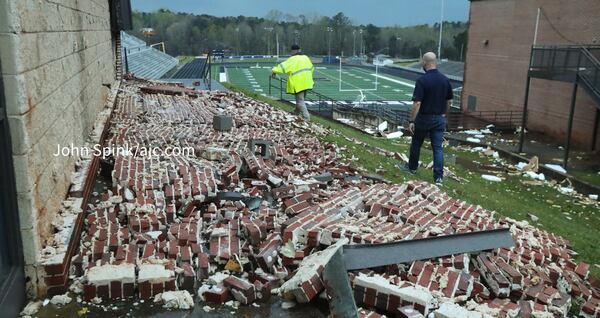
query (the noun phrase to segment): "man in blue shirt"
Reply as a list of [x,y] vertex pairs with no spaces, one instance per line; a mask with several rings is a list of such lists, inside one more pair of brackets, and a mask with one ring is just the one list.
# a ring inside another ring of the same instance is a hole
[[417,80],[412,98],[413,104],[409,126],[409,130],[413,135],[411,144],[409,161],[407,169],[412,173],[416,173],[418,166],[421,147],[425,138],[429,136],[432,145],[434,161],[433,176],[436,184],[441,185],[443,178],[443,137],[447,124],[446,113],[453,97],[453,92],[448,78],[437,70],[437,60],[436,55],[432,52],[428,52],[423,57],[422,62],[425,73]]

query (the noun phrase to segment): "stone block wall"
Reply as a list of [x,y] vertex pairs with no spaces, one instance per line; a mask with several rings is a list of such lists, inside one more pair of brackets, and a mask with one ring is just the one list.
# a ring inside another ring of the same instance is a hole
[[20,225],[30,295],[36,295],[44,290],[38,290],[36,267],[44,240],[53,234],[51,224],[68,189],[76,158],[55,156],[58,145],[82,146],[92,127],[97,114],[105,103],[109,89],[103,85],[115,83],[115,58],[108,0],[6,0],[0,2],[0,58],[4,83],[8,117],[13,147],[12,152],[16,177]]

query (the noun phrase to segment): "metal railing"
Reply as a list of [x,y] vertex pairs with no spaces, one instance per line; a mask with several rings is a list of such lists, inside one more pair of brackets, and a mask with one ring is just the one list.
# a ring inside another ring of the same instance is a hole
[[532,48],[531,58],[529,70],[530,75],[534,77],[571,82],[581,81],[591,93],[600,99],[600,46],[537,46]]
[[201,78],[204,82],[209,91],[212,90],[212,63],[211,52],[209,51],[206,58],[207,58],[205,65],[204,63],[204,68],[201,72]]
[[581,86],[586,90],[595,102],[597,107],[592,137],[592,149],[595,149],[597,133],[600,120],[600,45],[578,45],[576,46],[536,46],[532,47],[525,94],[525,99],[523,109],[525,115],[522,121],[522,127],[519,144],[519,152],[522,152],[525,141],[525,130],[527,126],[527,113],[531,78],[539,78],[574,83],[571,98],[565,152],[563,167],[567,167],[569,155],[578,87]]
[[[346,118],[353,118],[354,121],[365,126],[375,126],[387,120],[389,126],[395,127],[400,126],[404,126],[408,123],[411,113],[411,108],[401,109],[395,109],[378,101],[368,102],[360,104],[347,101],[340,101],[315,91],[310,91],[307,95],[306,100],[312,102],[313,105],[307,105],[308,109],[330,119],[335,119],[333,114],[342,115]],[[484,111],[462,112],[460,106],[451,108],[448,113],[448,130],[479,129],[491,124],[498,130],[512,130],[518,127],[522,121],[523,111]],[[284,98],[285,90],[286,80],[282,78],[274,78],[269,77],[269,84],[268,94],[271,98],[275,98],[279,97],[279,100],[288,100]],[[458,103],[460,103],[460,89],[455,90],[455,99],[458,95]]]

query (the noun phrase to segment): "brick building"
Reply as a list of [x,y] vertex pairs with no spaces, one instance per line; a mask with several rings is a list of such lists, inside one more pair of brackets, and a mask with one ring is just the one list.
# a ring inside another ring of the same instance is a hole
[[[25,279],[31,296],[42,292],[38,287],[38,265],[41,242],[53,233],[51,224],[68,189],[75,166],[75,157],[55,157],[56,144],[81,146],[92,129],[97,114],[104,105],[109,91],[108,87],[117,82],[116,61],[119,29],[130,21],[123,13],[129,11],[129,1],[107,0],[59,1],[44,0],[0,0],[0,59],[1,67],[0,96],[0,154],[2,167],[0,199],[2,213],[0,228],[4,237],[0,243],[0,267],[2,273],[9,273],[6,279],[0,274],[0,307],[10,309],[10,296],[17,302]],[[8,283],[13,284],[16,289],[6,288]]]
[[[575,45],[600,45],[600,2],[595,0],[471,0],[468,49],[466,58],[465,83],[463,94],[463,109],[482,111],[505,110],[522,110],[524,103],[528,69],[531,51],[534,41],[538,9],[540,9],[536,46]],[[528,128],[534,131],[542,132],[557,139],[561,143],[566,141],[573,83],[532,78],[529,97]],[[584,149],[591,149],[595,122],[599,107],[585,90],[579,88],[574,115],[572,141]],[[596,150],[600,142],[600,138],[596,138]],[[600,135],[600,131],[596,128],[596,134]]]

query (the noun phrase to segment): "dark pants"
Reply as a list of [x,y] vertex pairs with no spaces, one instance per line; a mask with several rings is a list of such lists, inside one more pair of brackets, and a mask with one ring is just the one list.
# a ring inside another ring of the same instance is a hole
[[443,137],[446,125],[446,117],[441,115],[418,115],[415,121],[415,129],[411,144],[409,163],[409,169],[417,171],[421,147],[426,137],[429,136],[433,150],[434,166],[433,171],[434,181],[443,178]]

